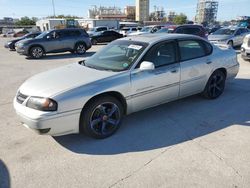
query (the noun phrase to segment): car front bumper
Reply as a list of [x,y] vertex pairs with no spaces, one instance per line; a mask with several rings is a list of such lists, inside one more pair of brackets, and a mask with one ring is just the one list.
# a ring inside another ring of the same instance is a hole
[[38,133],[39,134],[55,136],[58,136],[70,134],[79,133],[79,122],[81,110],[72,111],[63,113],[51,112],[43,112],[29,108],[17,102],[16,97],[14,100],[14,107],[19,118],[21,122],[25,127],[30,129]]
[[19,53],[21,55],[28,55],[29,53],[28,52],[28,48],[26,47],[22,47],[16,46],[16,50],[18,54]]
[[9,48],[9,44],[7,43],[5,43],[4,46],[5,48]]

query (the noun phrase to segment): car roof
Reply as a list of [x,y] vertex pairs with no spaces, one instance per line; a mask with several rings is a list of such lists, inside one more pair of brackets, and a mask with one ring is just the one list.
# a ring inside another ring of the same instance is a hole
[[167,40],[182,39],[198,39],[206,41],[204,39],[198,36],[193,35],[181,34],[175,34],[169,33],[171,34],[158,33],[154,33],[156,34],[149,34],[139,35],[127,37],[118,40],[128,40],[132,41],[145,42],[151,44],[157,42],[159,42],[163,40]]
[[194,24],[186,24],[178,26],[179,27],[204,27],[202,25]]

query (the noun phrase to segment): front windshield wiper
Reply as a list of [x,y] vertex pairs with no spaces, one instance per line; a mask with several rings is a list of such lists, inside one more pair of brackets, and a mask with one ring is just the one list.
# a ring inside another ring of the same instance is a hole
[[79,61],[79,64],[86,67],[98,70],[104,71],[119,72],[121,71],[119,70],[114,70],[106,68],[99,67],[88,65],[86,65],[85,60],[81,60],[83,61]]

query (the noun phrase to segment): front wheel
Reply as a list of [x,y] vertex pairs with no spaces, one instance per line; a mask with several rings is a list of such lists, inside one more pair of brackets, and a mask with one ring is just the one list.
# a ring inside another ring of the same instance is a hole
[[33,46],[30,50],[30,56],[35,59],[39,59],[43,57],[44,56],[44,52],[42,48],[38,46],[34,47]]
[[93,137],[94,138],[103,139],[108,137],[112,135],[119,129],[121,122],[123,114],[123,108],[121,102],[115,98],[110,96],[104,96],[96,99],[89,103],[83,110],[81,114],[80,125],[80,130],[82,131],[89,136]]
[[204,91],[203,90],[203,94],[206,98],[211,99],[215,99],[219,97],[224,91],[225,85],[226,76],[222,71],[218,70],[216,70],[210,77],[208,81]]

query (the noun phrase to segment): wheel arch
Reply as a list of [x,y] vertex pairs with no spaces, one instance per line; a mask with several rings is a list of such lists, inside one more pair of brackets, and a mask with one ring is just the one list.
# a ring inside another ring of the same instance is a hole
[[126,100],[122,94],[116,91],[109,91],[107,92],[101,93],[96,95],[92,97],[86,102],[81,111],[80,117],[79,120],[79,132],[83,133],[84,131],[82,125],[81,127],[82,116],[84,112],[87,108],[90,103],[96,99],[100,97],[107,96],[111,96],[115,98],[119,101],[120,101],[124,109],[124,114],[127,114],[127,104]]
[[77,45],[80,44],[84,44],[87,49],[87,45],[85,41],[77,41],[74,46],[74,49],[76,49]]
[[227,72],[226,68],[222,67],[220,68],[218,68],[212,72],[214,73],[216,71],[221,71],[225,76],[226,79],[227,77]]
[[89,99],[85,104],[82,109],[82,111],[84,111],[88,105],[90,103],[97,98],[104,96],[111,96],[115,98],[119,101],[120,101],[124,109],[124,113],[127,114],[127,102],[125,98],[120,92],[114,91],[106,91],[108,92],[101,93],[94,96]]

